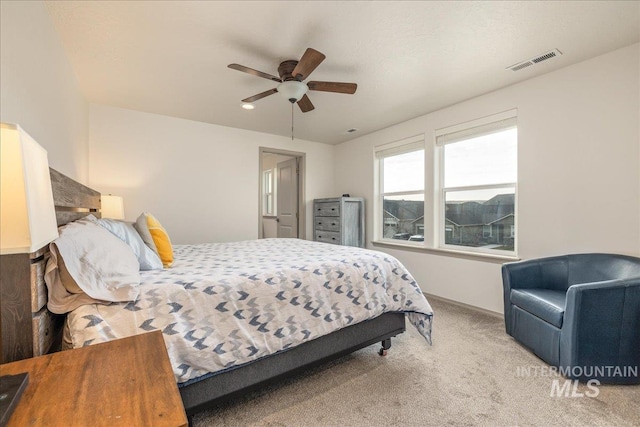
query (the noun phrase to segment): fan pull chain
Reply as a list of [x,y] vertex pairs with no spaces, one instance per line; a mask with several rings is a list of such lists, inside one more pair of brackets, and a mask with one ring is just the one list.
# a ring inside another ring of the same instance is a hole
[[291,120],[292,124],[291,129],[291,136],[292,142],[294,139],[294,104],[292,101],[291,106]]

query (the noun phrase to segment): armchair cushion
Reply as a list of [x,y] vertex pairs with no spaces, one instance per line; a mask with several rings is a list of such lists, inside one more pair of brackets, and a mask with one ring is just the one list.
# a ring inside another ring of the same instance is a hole
[[512,289],[510,300],[512,304],[559,328],[563,327],[562,326],[566,300],[566,293],[562,291],[546,289]]

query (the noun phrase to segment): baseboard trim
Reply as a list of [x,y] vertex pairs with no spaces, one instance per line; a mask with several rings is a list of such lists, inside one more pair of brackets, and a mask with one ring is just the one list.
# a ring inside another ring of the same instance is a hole
[[429,299],[433,299],[438,300],[469,309],[472,310],[483,313],[502,320],[504,319],[504,314],[490,310],[489,310],[468,304],[457,301],[432,294],[424,292],[422,293]]

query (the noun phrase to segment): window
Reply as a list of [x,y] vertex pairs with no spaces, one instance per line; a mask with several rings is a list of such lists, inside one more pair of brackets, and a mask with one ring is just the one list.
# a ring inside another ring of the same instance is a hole
[[263,215],[273,216],[275,215],[274,196],[275,191],[274,190],[275,186],[274,177],[274,169],[270,169],[263,172]]
[[423,135],[380,146],[375,148],[376,168],[375,232],[373,239],[427,248],[515,256],[517,232],[516,219],[517,153],[517,135],[516,110],[502,113],[435,131],[435,141],[426,142]]
[[424,205],[425,161],[424,138],[420,137],[394,143],[380,147],[376,152],[379,176],[378,191],[379,196],[378,205],[378,214],[381,219],[377,225],[376,238],[401,240],[416,242],[422,241],[424,226]]
[[[516,214],[515,205],[517,174],[517,130],[515,116],[464,128],[457,127],[451,131],[436,132],[436,141],[441,159],[440,200],[440,247],[494,253],[515,253],[515,226]],[[452,227],[456,230],[455,234],[448,231]]]

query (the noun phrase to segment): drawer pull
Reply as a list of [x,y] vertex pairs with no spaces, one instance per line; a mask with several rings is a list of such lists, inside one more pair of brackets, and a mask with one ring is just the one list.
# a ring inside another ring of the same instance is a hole
[[335,208],[331,208],[332,211],[335,211]]
[[336,240],[336,238],[334,237],[332,237],[332,240]]
[[322,222],[318,222],[318,225],[322,225]]
[[336,225],[336,224],[335,222],[330,225],[334,226]]

